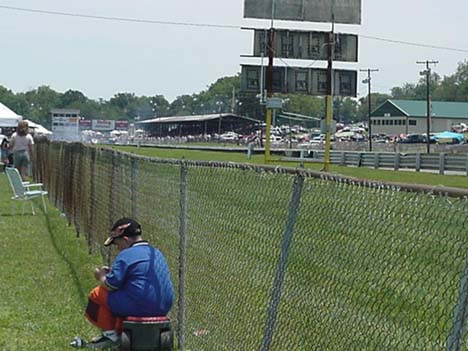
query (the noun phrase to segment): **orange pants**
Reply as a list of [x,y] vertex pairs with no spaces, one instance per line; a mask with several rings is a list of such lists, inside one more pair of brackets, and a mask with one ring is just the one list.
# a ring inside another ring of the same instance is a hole
[[101,286],[96,286],[91,292],[88,297],[88,303],[85,314],[86,318],[94,325],[103,330],[115,330],[120,334],[122,330],[122,325],[123,319],[113,315],[108,305],[108,291],[105,287]]

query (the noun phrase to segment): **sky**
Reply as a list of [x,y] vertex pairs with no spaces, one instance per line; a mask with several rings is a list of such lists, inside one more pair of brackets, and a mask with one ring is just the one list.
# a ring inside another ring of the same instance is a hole
[[[244,0],[79,0],[0,0],[0,84],[16,92],[24,92],[46,84],[56,91],[79,90],[92,99],[108,99],[118,92],[130,92],[140,96],[162,94],[170,101],[181,95],[199,93],[221,77],[234,75],[240,71],[240,63],[259,63],[259,60],[240,56],[252,54],[253,32],[239,27],[268,28],[271,21],[243,18]],[[335,64],[335,68],[362,69],[379,69],[372,76],[372,92],[389,93],[391,88],[408,82],[415,83],[420,79],[419,72],[425,68],[415,61],[435,60],[440,62],[430,68],[442,77],[455,73],[458,63],[468,59],[468,22],[465,17],[468,12],[468,0],[362,0],[362,25],[335,25],[335,32],[359,34],[359,62],[352,64]],[[1,6],[84,15],[170,22],[166,24],[116,21],[28,12],[4,8]],[[275,21],[273,26],[281,28],[330,31],[330,23]],[[367,85],[361,83],[367,74],[359,72],[358,97],[367,96]],[[395,43],[388,40],[456,49],[448,50]],[[326,62],[315,62],[313,67],[326,67]],[[203,26],[180,25],[176,23],[195,23]],[[202,25],[222,25],[216,27]]]

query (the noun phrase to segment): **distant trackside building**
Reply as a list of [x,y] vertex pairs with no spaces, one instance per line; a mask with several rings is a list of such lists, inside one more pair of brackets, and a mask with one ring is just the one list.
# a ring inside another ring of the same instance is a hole
[[[372,130],[372,134],[377,134],[384,133],[388,135],[419,133],[419,134],[426,133],[427,129],[427,105],[426,101],[405,100],[395,100],[391,99],[386,101],[373,111],[371,115]],[[432,101],[431,106],[431,132],[435,133],[445,131],[450,131],[452,126],[462,123],[468,124],[468,103],[462,102],[450,102]]]

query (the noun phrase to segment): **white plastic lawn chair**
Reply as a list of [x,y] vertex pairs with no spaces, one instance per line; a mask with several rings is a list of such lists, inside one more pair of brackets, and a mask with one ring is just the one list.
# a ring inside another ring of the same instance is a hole
[[[11,187],[13,192],[12,200],[23,201],[22,214],[24,214],[24,206],[26,201],[30,201],[32,210],[32,214],[35,215],[34,205],[32,199],[38,197],[42,198],[43,207],[46,214],[47,212],[47,208],[44,197],[49,192],[42,190],[43,183],[35,183],[23,182],[19,172],[16,168],[7,167],[5,170]],[[37,190],[31,190],[31,188],[40,188]]]

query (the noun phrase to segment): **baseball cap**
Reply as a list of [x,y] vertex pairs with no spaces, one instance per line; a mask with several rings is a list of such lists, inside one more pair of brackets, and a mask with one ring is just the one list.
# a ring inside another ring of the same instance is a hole
[[142,235],[141,225],[133,219],[124,217],[115,222],[111,229],[111,234],[104,243],[104,246],[108,246],[113,243],[114,239],[125,236],[129,237],[133,236]]

